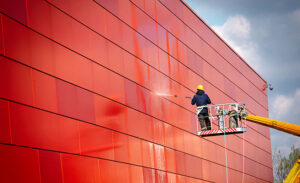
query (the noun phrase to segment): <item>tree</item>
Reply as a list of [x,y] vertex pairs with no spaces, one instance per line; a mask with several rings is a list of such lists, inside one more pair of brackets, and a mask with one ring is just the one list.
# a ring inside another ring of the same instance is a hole
[[273,170],[274,182],[277,183],[282,183],[287,176],[289,172],[293,166],[295,162],[296,162],[300,155],[300,150],[299,148],[295,148],[294,145],[291,147],[291,151],[287,159],[284,155],[283,157],[282,153],[276,148],[274,149],[272,158],[273,164]]

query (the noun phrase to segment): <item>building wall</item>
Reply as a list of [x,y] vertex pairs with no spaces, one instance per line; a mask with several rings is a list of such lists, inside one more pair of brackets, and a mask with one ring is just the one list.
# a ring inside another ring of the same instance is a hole
[[[194,95],[197,84],[203,84],[213,103],[245,102],[249,113],[262,116],[268,116],[268,108],[267,93],[263,89],[266,82],[250,67],[180,0],[39,0],[1,0],[0,5],[1,36],[0,41],[0,176],[2,182],[138,182],[226,182],[226,172],[223,136],[201,138],[196,135],[196,120],[195,107],[190,105],[190,101],[182,98],[156,96],[156,92],[190,96]],[[228,174],[229,182],[273,182],[270,129],[248,122],[248,132],[243,134],[226,136],[228,160]]]

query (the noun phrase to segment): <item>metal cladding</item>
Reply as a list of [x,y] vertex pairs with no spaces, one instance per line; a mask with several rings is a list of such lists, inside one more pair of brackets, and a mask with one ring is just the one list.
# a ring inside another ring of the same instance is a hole
[[[155,95],[157,92],[175,94],[179,96],[193,96],[198,84],[202,84],[213,103],[244,102],[252,115],[268,116],[267,92],[263,90],[266,82],[251,68],[198,17],[181,0],[63,0],[11,0],[0,2],[0,60],[0,172],[1,182],[56,182],[72,183],[81,182],[177,182],[226,182],[226,172],[223,137],[198,137],[196,133],[196,120],[195,107],[190,105],[189,99]],[[247,132],[243,134],[226,135],[229,182],[273,182],[270,134],[269,128],[253,124],[248,124]]]

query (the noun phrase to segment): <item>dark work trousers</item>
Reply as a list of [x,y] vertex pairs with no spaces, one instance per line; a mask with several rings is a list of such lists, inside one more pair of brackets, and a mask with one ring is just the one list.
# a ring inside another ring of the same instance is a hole
[[199,121],[201,126],[201,130],[211,130],[211,123],[208,116],[208,113],[202,114],[201,113],[198,115],[198,119]]

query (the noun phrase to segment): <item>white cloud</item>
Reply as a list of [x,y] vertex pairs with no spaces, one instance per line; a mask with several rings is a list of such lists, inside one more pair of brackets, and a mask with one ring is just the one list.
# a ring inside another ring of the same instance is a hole
[[299,88],[295,90],[295,92],[290,95],[279,95],[275,96],[271,107],[270,110],[271,114],[270,116],[275,118],[276,119],[289,122],[290,121],[300,124],[300,121],[298,117],[299,113],[300,99],[300,88]]
[[225,40],[226,40],[231,47],[252,67],[260,73],[261,71],[262,73],[261,60],[262,60],[260,55],[259,54],[258,49],[258,45],[254,42],[251,39],[251,24],[249,20],[243,16],[242,15],[238,15],[233,17],[229,17],[223,25],[219,26],[212,26],[215,31]]
[[244,17],[240,15],[236,15],[238,16],[230,17],[229,17],[225,23],[221,26],[213,26],[214,29],[219,33],[220,33],[221,37],[224,37],[236,39],[249,39],[251,28],[250,22]]
[[292,101],[292,97],[289,97],[284,95],[280,95],[275,98],[273,106],[272,105],[274,113],[276,118],[282,118],[286,115],[288,114],[288,113],[291,109],[293,105],[292,106],[293,99]]
[[295,23],[299,25],[300,25],[300,9],[296,10],[289,14],[290,19]]
[[[279,95],[275,96],[273,101],[270,107],[270,118],[286,122],[300,125],[299,115],[300,97],[300,88],[298,88],[290,95]],[[271,130],[272,147],[274,150],[275,146],[278,149],[286,156],[290,153],[291,146],[293,145],[297,148],[300,148],[300,141],[299,137],[282,132],[275,130]]]

